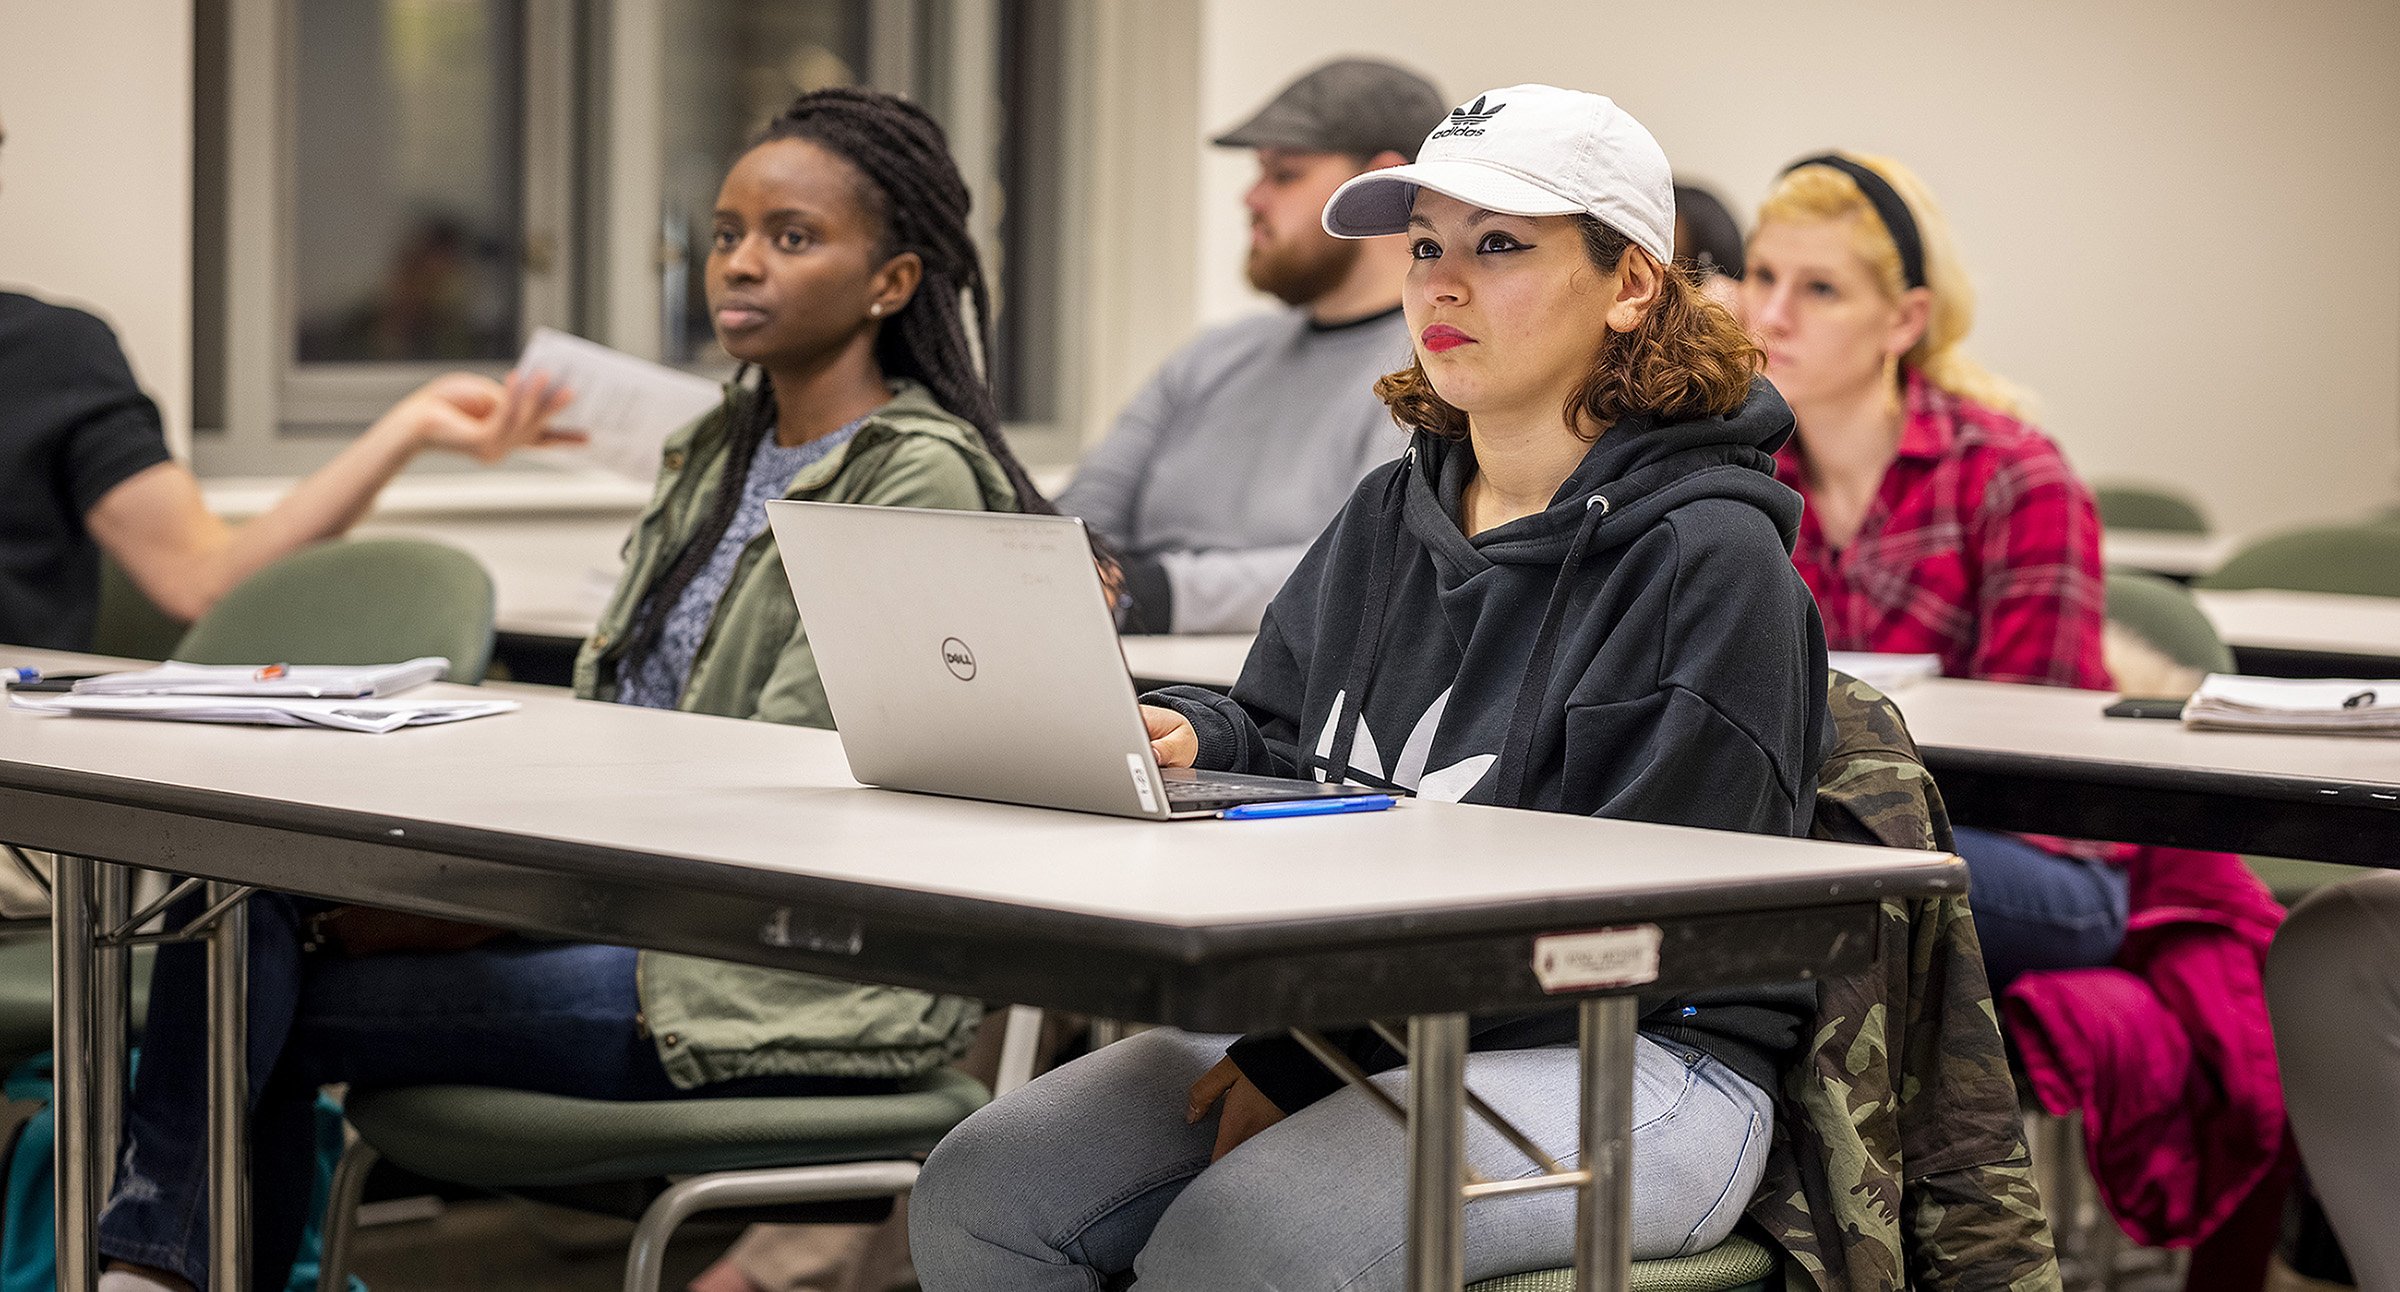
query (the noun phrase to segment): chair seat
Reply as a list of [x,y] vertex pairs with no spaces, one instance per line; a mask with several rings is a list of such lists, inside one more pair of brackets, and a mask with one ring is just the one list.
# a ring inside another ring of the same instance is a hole
[[[45,930],[41,935],[0,937],[0,1074],[21,1060],[52,1049],[51,946]],[[154,948],[140,947],[133,951],[130,1034],[137,1045],[145,1017]]]
[[646,1177],[895,1158],[928,1151],[951,1128],[991,1098],[984,1085],[946,1068],[927,1075],[900,1092],[881,1095],[695,1099],[613,1102],[476,1086],[431,1086],[352,1092],[344,1113],[365,1141],[396,1164],[427,1177],[494,1189],[585,1184]]
[[[1776,1256],[1768,1247],[1738,1233],[1716,1247],[1688,1256],[1632,1263],[1628,1287],[1634,1292],[1736,1292],[1754,1285],[1762,1287],[1777,1270]],[[1465,1292],[1574,1292],[1573,1269],[1556,1269],[1515,1274],[1470,1284]]]

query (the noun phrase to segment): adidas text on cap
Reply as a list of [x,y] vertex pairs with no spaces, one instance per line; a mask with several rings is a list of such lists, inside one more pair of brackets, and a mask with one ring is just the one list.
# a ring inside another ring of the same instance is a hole
[[1528,217],[1588,213],[1620,232],[1664,264],[1672,262],[1674,211],[1671,170],[1662,149],[1642,125],[1604,96],[1543,85],[1520,85],[1487,92],[1456,108],[1427,137],[1415,162],[1359,175],[1336,191],[1323,212],[1323,227],[1336,237],[1361,238],[1404,233],[1417,189],[1430,189],[1483,209]]

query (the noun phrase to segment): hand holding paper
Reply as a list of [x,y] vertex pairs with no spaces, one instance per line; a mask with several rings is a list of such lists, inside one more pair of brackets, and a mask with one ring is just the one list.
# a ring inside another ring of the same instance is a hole
[[406,422],[421,445],[446,449],[488,463],[498,462],[520,447],[582,445],[585,434],[556,425],[557,416],[575,397],[560,381],[539,375],[512,374],[504,384],[473,373],[453,372],[433,379],[400,401],[384,417]]
[[516,380],[523,381],[539,376],[573,392],[574,404],[551,418],[559,429],[581,432],[589,439],[585,455],[593,464],[644,483],[657,476],[662,442],[676,429],[715,407],[723,398],[723,390],[715,381],[645,360],[554,329],[540,328],[533,333],[517,365]]

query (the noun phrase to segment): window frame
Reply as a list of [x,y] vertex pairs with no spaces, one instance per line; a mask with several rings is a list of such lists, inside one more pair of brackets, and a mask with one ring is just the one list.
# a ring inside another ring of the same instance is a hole
[[[219,365],[214,424],[195,426],[194,464],[202,476],[289,476],[325,462],[394,401],[435,374],[463,367],[500,376],[507,363],[305,363],[296,358],[296,195],[297,0],[216,0],[224,25],[221,71],[223,122],[197,121],[197,129],[221,131],[223,215],[220,244],[195,248],[198,260],[221,267],[222,290],[195,296],[221,305],[222,317],[195,319],[195,357]],[[547,247],[547,274],[530,267],[520,277],[520,324],[559,326],[648,359],[662,352],[666,243],[660,218],[663,10],[660,0],[525,0],[524,210],[526,247]],[[974,197],[974,236],[992,274],[996,323],[1009,278],[1002,236],[1002,0],[868,0],[868,83],[924,102],[942,120]],[[1058,66],[1057,227],[1042,232],[1034,270],[1055,275],[1054,333],[1041,348],[1050,356],[1051,416],[1005,428],[1022,456],[1032,461],[1069,462],[1082,446],[1086,381],[1084,312],[1088,256],[1078,255],[1089,201],[1094,31],[1109,0],[1060,0]]]

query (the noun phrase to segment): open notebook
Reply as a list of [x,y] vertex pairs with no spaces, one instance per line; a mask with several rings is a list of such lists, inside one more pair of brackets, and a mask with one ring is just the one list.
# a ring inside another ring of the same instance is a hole
[[2191,728],[2400,736],[2400,680],[2269,678],[2210,673],[2183,709],[2184,722]]

